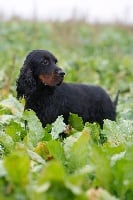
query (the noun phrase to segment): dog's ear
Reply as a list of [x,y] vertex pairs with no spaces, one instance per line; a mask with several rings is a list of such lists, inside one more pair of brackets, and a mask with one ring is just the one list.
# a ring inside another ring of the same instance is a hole
[[16,82],[17,88],[16,87],[17,94],[17,98],[19,99],[24,97],[25,98],[31,95],[33,92],[34,91],[36,90],[36,81],[33,76],[33,74],[30,68],[25,64],[24,64],[20,71],[20,73],[19,77]]

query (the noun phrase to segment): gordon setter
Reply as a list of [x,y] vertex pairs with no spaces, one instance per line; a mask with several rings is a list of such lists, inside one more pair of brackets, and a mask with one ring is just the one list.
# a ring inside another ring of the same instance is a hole
[[82,117],[84,122],[98,122],[102,129],[103,125],[104,119],[109,119],[114,121],[116,118],[116,107],[118,99],[118,94],[116,97],[115,101],[113,102],[105,91],[101,87],[97,86],[81,84],[69,83],[63,83],[65,73],[62,69],[58,67],[57,62],[57,58],[53,54],[48,51],[44,50],[34,50],[28,54],[20,71],[19,77],[17,81],[17,99],[24,97],[26,101],[25,109],[30,109],[34,110],[41,122],[44,128],[46,124],[54,122],[58,116],[63,115],[65,124],[68,124],[69,113],[73,113],[77,114]]

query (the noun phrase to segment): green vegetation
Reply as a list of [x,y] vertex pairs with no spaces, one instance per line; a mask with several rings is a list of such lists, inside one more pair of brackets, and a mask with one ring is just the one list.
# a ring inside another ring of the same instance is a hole
[[[133,196],[133,88],[133,27],[101,25],[89,25],[82,21],[76,22],[71,21],[64,23],[55,22],[43,23],[19,21],[11,21],[9,22],[0,22],[0,39],[1,43],[0,48],[0,200],[70,200],[132,200]],[[119,102],[117,109],[118,114],[116,123],[106,120],[102,131],[97,124],[83,123],[81,118],[74,114],[70,114],[70,127],[65,125],[61,116],[52,124],[47,125],[43,130],[40,122],[33,111],[27,111],[23,112],[23,106],[24,102],[18,102],[16,98],[15,83],[21,66],[27,53],[34,49],[46,49],[54,53],[59,60],[59,64],[67,73],[64,81],[88,83],[100,85],[106,89],[112,98],[114,98],[119,88],[121,92]],[[68,136],[63,140],[60,135],[64,130]],[[25,127],[25,119],[28,123]]]

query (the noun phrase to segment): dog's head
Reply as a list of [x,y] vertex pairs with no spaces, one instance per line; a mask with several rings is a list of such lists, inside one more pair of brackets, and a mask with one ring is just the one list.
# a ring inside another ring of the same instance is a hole
[[28,54],[28,55],[25,60],[24,65],[28,65],[33,74],[34,78],[40,80],[44,85],[53,86],[59,85],[62,83],[65,74],[63,70],[57,66],[57,58],[51,53],[45,50],[35,50]]
[[42,84],[45,86],[49,86],[52,87],[60,85],[62,83],[65,74],[63,70],[57,66],[57,58],[51,53],[45,50],[34,50],[28,54],[24,62],[24,64],[20,72],[20,75],[17,81],[17,92],[18,98],[25,96],[23,97],[25,97],[31,94],[31,92],[35,91],[37,85],[41,83]]

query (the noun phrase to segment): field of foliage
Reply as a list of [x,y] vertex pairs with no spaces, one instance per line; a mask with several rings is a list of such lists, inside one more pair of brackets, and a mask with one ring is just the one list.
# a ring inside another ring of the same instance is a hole
[[[70,21],[64,23],[54,22],[47,22],[43,23],[20,21],[15,20],[7,22],[0,22],[0,122],[0,200],[95,200],[133,200],[133,27],[106,25],[91,25],[87,24],[83,21],[76,22]],[[40,122],[33,111],[27,111],[23,112],[24,106],[24,99],[20,103],[16,98],[16,80],[21,66],[27,53],[34,49],[46,49],[54,53],[59,60],[59,64],[66,72],[65,82],[76,82],[99,85],[106,89],[113,100],[118,90],[120,90],[120,96],[117,108],[117,122],[106,120],[102,131],[97,124],[83,123],[81,118],[74,114],[70,114],[69,122],[71,127],[66,130],[66,125],[63,121],[63,117],[59,116],[57,120],[52,124],[47,125],[43,130]],[[59,136],[63,131],[67,131],[67,136],[64,140]],[[25,120],[27,120],[28,124],[25,128]]]

